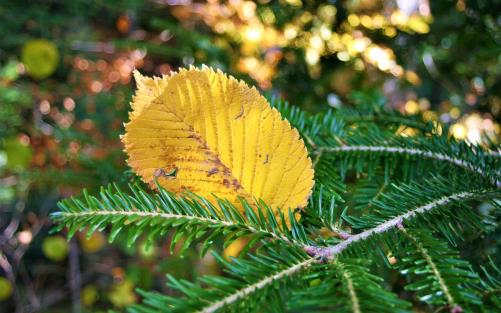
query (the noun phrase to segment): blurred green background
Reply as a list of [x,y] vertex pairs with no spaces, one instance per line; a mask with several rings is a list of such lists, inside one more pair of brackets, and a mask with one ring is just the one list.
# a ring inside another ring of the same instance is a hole
[[[487,141],[499,142],[501,106],[501,1],[441,1],[415,0],[380,1],[359,0],[337,1],[217,1],[163,0],[37,1],[5,0],[0,3],[0,171],[0,312],[104,312],[108,309],[120,309],[139,300],[134,288],[154,289],[169,293],[164,285],[166,273],[190,279],[197,273],[213,273],[218,270],[210,256],[200,261],[194,255],[181,258],[170,254],[168,238],[148,250],[142,243],[128,248],[124,242],[108,245],[103,235],[96,234],[89,238],[81,236],[68,242],[60,235],[51,235],[49,215],[59,199],[80,193],[84,187],[95,193],[101,185],[113,182],[124,185],[135,177],[127,168],[119,139],[134,88],[131,73],[135,68],[148,75],[163,75],[182,67],[205,64],[219,68],[257,87],[270,96],[281,97],[311,112],[373,102],[410,114],[421,114],[427,121],[440,121],[450,136],[481,144]],[[234,254],[233,247],[225,253]]]

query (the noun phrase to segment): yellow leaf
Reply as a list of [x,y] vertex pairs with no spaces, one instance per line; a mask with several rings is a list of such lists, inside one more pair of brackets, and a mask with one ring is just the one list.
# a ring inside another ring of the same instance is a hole
[[221,198],[225,198],[240,208],[238,197],[243,197],[253,204],[256,199],[262,199],[274,209],[302,208],[306,205],[314,183],[312,164],[303,142],[298,133],[266,100],[257,90],[219,71],[205,67],[185,69],[163,78],[146,78],[135,72],[138,89],[132,103],[130,122],[125,125],[124,146],[129,157],[128,163],[143,180],[154,186],[155,177],[160,185],[172,192],[179,194],[188,189],[214,202],[213,194]]

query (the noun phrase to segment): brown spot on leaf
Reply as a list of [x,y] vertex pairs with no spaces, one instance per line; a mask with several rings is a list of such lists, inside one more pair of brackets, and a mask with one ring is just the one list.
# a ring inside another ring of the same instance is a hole
[[162,177],[170,179],[175,179],[179,168],[175,167],[173,169],[167,172],[162,168],[158,168],[154,171],[153,176],[157,178]]
[[209,170],[207,176],[209,177],[214,174],[218,173],[220,171],[216,168],[213,168]]
[[157,178],[164,175],[165,173],[165,171],[161,168],[159,168],[155,170],[153,174],[153,176]]
[[235,189],[239,190],[238,189],[242,188],[242,187],[238,181],[239,180],[233,179],[232,181],[232,185]]
[[263,163],[263,164],[267,164],[269,161],[269,156],[270,155],[266,154],[265,159]]

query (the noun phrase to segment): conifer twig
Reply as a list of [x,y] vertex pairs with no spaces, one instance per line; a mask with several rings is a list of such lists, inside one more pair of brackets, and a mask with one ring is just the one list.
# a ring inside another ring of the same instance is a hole
[[[377,146],[355,145],[352,146],[346,145],[338,147],[322,147],[318,149],[321,152],[371,152],[390,153],[411,155],[431,159],[448,162],[457,166],[476,173],[484,177],[488,177],[488,173],[483,169],[470,163],[470,162],[441,153],[433,152],[415,148],[396,147],[388,146]],[[499,188],[501,188],[501,180],[490,178],[492,183]]]
[[206,217],[190,215],[175,214],[160,212],[129,211],[116,210],[112,211],[108,210],[103,211],[93,211],[71,212],[58,212],[58,217],[79,217],[83,218],[93,216],[131,216],[152,217],[156,217],[166,219],[185,219],[213,225],[219,225],[229,227],[242,227],[253,233],[259,234],[259,233],[268,235],[272,238],[296,245],[300,245],[285,236],[280,235],[274,232],[256,228],[248,224],[231,222],[231,221],[218,220]]
[[425,247],[419,242],[417,238],[407,231],[402,225],[398,225],[397,227],[414,245],[430,267],[445,297],[450,308],[454,308],[461,309],[454,299],[443,277],[436,264],[433,260]]
[[237,291],[234,293],[216,302],[212,303],[207,307],[197,312],[200,313],[212,313],[217,311],[227,305],[233,304],[237,301],[270,285],[274,282],[281,279],[290,277],[300,271],[314,263],[319,261],[314,257],[310,257],[305,260],[279,272],[273,275],[264,278],[255,283]]
[[361,313],[360,304],[360,302],[355,289],[351,275],[344,267],[340,262],[334,262],[335,267],[340,271],[342,278],[342,279],[346,285],[348,292],[350,300],[352,312],[355,313]]
[[360,241],[364,241],[374,236],[375,235],[385,233],[403,224],[404,220],[408,220],[441,206],[448,204],[453,201],[465,200],[473,197],[477,194],[473,192],[462,192],[441,198],[397,216],[372,228],[366,230],[358,234],[352,235],[345,240],[335,245],[326,247],[308,246],[304,248],[306,252],[311,255],[317,256],[325,260],[333,260],[342,252],[353,244]]

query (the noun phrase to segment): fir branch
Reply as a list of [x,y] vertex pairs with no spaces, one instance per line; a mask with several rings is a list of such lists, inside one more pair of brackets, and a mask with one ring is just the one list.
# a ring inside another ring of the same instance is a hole
[[[437,135],[433,123],[425,122],[418,116],[406,116],[396,112],[385,112],[379,105],[378,101],[364,106],[364,110],[358,111],[353,109],[331,110],[314,115],[310,115],[279,99],[273,98],[271,102],[298,130],[310,147],[315,158],[314,159],[315,170],[325,152],[352,158],[345,163],[355,163],[363,160],[366,164],[378,160],[373,155],[386,156],[400,156],[402,160],[408,164],[409,160],[422,159],[448,164],[480,175],[501,189],[501,170],[499,170],[501,157],[499,146],[488,146],[494,150],[487,150],[475,145],[470,145],[464,142],[458,142],[444,135]],[[382,124],[393,123],[397,125],[404,125],[421,130],[429,136],[403,137],[386,128],[382,128],[372,122],[382,122]],[[354,121],[357,127],[350,127]],[[369,121],[366,125],[359,121]],[[420,165],[420,170],[427,170]],[[415,162],[413,168],[417,168]],[[357,166],[358,171],[361,166]]]
[[281,271],[269,276],[265,277],[257,282],[235,292],[216,302],[212,303],[198,312],[203,313],[212,313],[217,311],[227,305],[230,305],[241,299],[259,291],[275,282],[285,278],[289,278],[305,268],[318,261],[316,258],[307,258],[307,259],[299,263],[293,265]]
[[[491,179],[492,183],[501,189],[501,180],[489,177],[487,170],[481,167],[477,166],[466,160],[454,157],[441,153],[435,152],[414,148],[410,148],[391,146],[375,146],[355,145],[351,146],[346,145],[338,147],[319,147],[316,154],[320,155],[325,152],[338,153],[363,152],[366,153],[375,153],[396,154],[421,157],[439,161],[444,161],[467,170],[478,174],[484,177]],[[495,173],[499,174],[499,170]]]
[[[346,116],[338,115],[331,111],[313,116],[293,114],[297,121],[292,123],[299,131],[308,144],[314,159],[316,173],[318,177],[324,169],[318,166],[324,158],[329,159],[329,169],[338,168],[343,175],[350,166],[355,167],[359,173],[366,167],[369,175],[382,163],[393,171],[403,169],[406,175],[412,174],[417,176],[421,172],[432,169],[443,169],[445,165],[475,173],[487,179],[497,187],[501,189],[501,176],[499,151],[489,150],[463,142],[459,142],[444,135],[438,135],[433,132],[426,136],[405,137],[400,136],[390,129],[381,128],[374,124],[359,125],[352,127],[346,123]],[[335,159],[342,162],[334,163]],[[417,162],[421,160],[429,162]]]
[[[73,220],[80,220],[100,216],[114,219],[114,217],[143,217],[148,219],[151,218],[160,218],[167,221],[178,220],[176,221],[185,220],[188,222],[210,225],[214,227],[242,228],[240,230],[246,230],[251,233],[270,236],[274,239],[297,245],[300,244],[294,242],[286,236],[282,235],[262,229],[258,229],[249,225],[245,224],[197,216],[156,212],[147,212],[134,210],[132,211],[124,211],[116,210],[110,211],[106,210],[104,211],[69,212],[54,213],[52,216],[54,220],[63,219],[68,221]],[[136,222],[133,218],[132,223]],[[144,223],[141,219],[140,224]]]
[[148,233],[148,243],[156,237],[165,235],[169,229],[174,229],[178,236],[173,236],[172,249],[177,241],[184,237],[183,252],[195,241],[200,241],[204,243],[201,253],[203,254],[210,248],[211,240],[203,240],[204,236],[208,239],[218,236],[225,236],[225,245],[246,234],[280,241],[288,245],[301,246],[309,241],[303,228],[292,218],[290,232],[286,224],[284,215],[280,212],[277,217],[272,210],[261,202],[254,207],[242,201],[243,213],[227,201],[220,200],[216,208],[206,200],[193,194],[187,194],[185,198],[174,196],[158,185],[158,192],[152,195],[137,186],[130,186],[130,193],[126,193],[116,186],[101,190],[99,198],[84,194],[84,201],[74,198],[64,200],[57,204],[62,211],[51,214],[52,218],[61,228],[65,226],[69,228],[68,237],[72,237],[76,231],[86,229],[89,237],[95,230],[103,230],[106,226],[111,225],[110,242],[120,233],[128,229],[128,245],[132,244],[141,234]]
[[452,248],[435,234],[420,228],[406,228],[400,227],[399,243],[392,250],[396,259],[396,266],[402,274],[407,276],[410,282],[404,289],[413,291],[418,295],[420,300],[433,305],[446,307],[451,312],[458,312],[469,311],[473,308],[482,304],[479,294],[474,288],[467,287],[479,283],[478,275],[472,271],[469,262],[461,259],[459,253]]
[[333,246],[325,247],[308,246],[305,249],[308,253],[329,260],[336,258],[340,254],[349,247],[356,243],[365,241],[377,235],[386,233],[396,228],[404,223],[404,221],[411,220],[433,210],[443,206],[448,205],[455,202],[475,199],[487,191],[474,191],[470,192],[461,192],[442,197],[422,206],[413,209],[392,218],[360,233],[350,236],[345,240]]
[[370,273],[369,268],[370,262],[353,259],[342,258],[328,263],[315,265],[302,279],[307,282],[308,287],[304,289],[293,289],[288,301],[288,307],[290,312],[327,312],[348,313],[371,312],[386,312],[390,313],[399,312],[407,312],[411,304],[406,301],[399,299],[397,295],[385,289],[382,285],[383,279]]
[[417,250],[422,256],[431,269],[433,274],[435,277],[445,297],[451,309],[458,311],[463,309],[458,305],[449,291],[449,289],[443,277],[436,264],[426,249],[421,242],[419,242],[417,238],[411,234],[402,226],[398,227],[398,228],[412,243],[417,249]]
[[291,278],[317,263],[318,259],[308,256],[300,250],[292,248],[282,248],[278,245],[264,247],[254,255],[250,255],[249,260],[241,259],[233,259],[229,262],[214,252],[217,261],[222,265],[228,277],[203,276],[199,278],[199,284],[195,284],[170,277],[169,287],[182,293],[185,297],[163,295],[149,292],[141,292],[145,298],[144,303],[133,306],[131,312],[188,312],[211,313],[222,310],[241,311],[248,311],[258,305],[263,306],[271,305],[270,311],[278,310],[272,304],[276,296],[272,291],[274,287],[282,286],[287,283],[294,285],[298,284],[305,286],[301,279],[295,280]]
[[[345,215],[343,217],[355,229],[365,229],[374,227],[394,217],[407,213],[409,209],[423,206],[454,194],[465,192],[477,194],[480,199],[501,197],[501,190],[492,187],[488,182],[476,176],[463,174],[465,175],[457,175],[441,176],[435,175],[430,178],[408,183],[392,184],[387,187],[385,192],[381,193],[378,199],[373,201],[370,212],[365,212],[358,217]],[[420,223],[420,227],[441,231],[453,245],[456,239],[461,237],[459,230],[464,230],[466,226],[475,229],[485,229],[477,212],[469,207],[466,201],[455,201],[437,208],[428,214],[421,214],[422,218],[413,219],[413,223]],[[454,210],[447,209],[454,204]]]
[[334,265],[340,273],[342,277],[342,279],[348,291],[350,301],[351,305],[351,309],[353,313],[361,313],[360,307],[359,298],[355,289],[351,275],[351,273],[345,269],[342,263],[338,262],[334,261],[336,262],[333,262]]

